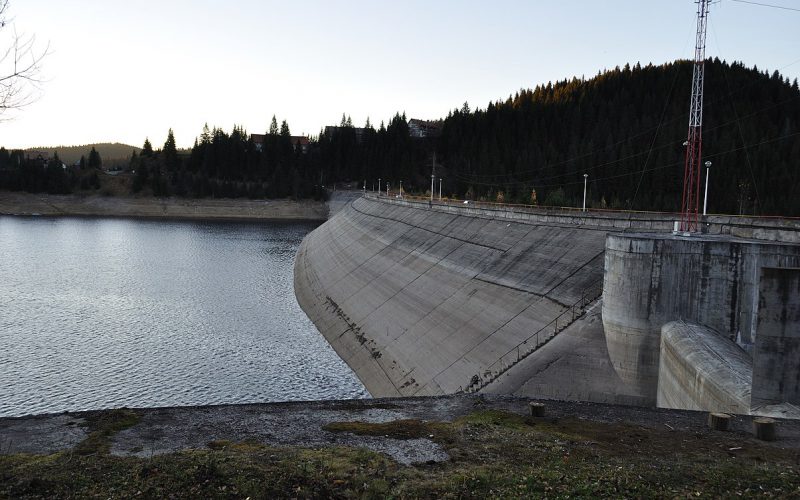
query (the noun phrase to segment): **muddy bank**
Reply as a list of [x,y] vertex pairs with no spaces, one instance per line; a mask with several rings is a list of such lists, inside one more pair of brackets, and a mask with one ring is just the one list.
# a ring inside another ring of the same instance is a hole
[[0,215],[86,216],[135,217],[170,218],[177,219],[210,219],[275,220],[280,219],[325,221],[328,215],[327,203],[318,201],[223,199],[196,199],[174,198],[60,195],[45,195],[0,191]]

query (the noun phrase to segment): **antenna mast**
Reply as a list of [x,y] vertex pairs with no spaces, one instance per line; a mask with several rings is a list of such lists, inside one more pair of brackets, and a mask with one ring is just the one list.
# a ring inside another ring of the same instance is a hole
[[686,144],[686,155],[682,198],[680,230],[686,232],[698,232],[698,226],[702,138],[703,92],[704,82],[706,35],[708,12],[711,0],[694,0],[698,6],[697,15],[697,26],[695,56],[694,62],[690,106],[688,136]]

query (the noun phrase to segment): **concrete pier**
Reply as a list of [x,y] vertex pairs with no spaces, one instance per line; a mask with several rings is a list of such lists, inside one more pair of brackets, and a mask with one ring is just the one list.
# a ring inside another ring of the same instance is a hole
[[753,390],[753,404],[757,406],[786,403],[800,405],[800,269],[763,268],[761,272],[759,293],[757,331],[754,356]]
[[761,267],[797,267],[800,263],[800,245],[729,237],[696,235],[689,237],[666,234],[610,234],[606,242],[603,309],[603,323],[610,356],[615,368],[622,379],[650,397],[655,405],[658,381],[660,338],[663,324],[677,320],[686,320],[721,332],[747,352],[752,353],[756,332]]
[[750,414],[751,403],[752,359],[737,345],[710,328],[675,320],[662,326],[657,406],[661,407],[743,414]]

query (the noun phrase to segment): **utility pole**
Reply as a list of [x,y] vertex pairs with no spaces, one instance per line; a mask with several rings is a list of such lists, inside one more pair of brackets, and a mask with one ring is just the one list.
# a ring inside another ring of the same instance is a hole
[[439,181],[439,201],[443,200],[442,199],[442,180],[443,180],[440,176]]
[[436,155],[434,151],[433,155],[432,166],[431,180],[430,201],[432,205],[434,195],[435,181],[435,171]]
[[585,212],[586,210],[586,204],[587,184],[588,174],[585,173],[584,175],[583,173],[584,181],[583,203],[583,207],[582,211]]
[[705,161],[706,171],[706,179],[704,193],[704,202],[703,215],[706,216],[707,212],[708,191],[709,175],[710,167],[712,163],[711,161]]
[[399,189],[399,195],[401,199],[403,198],[402,181],[403,180],[400,180]]
[[378,194],[380,197],[381,191],[381,178],[379,178],[378,183]]
[[705,49],[708,13],[711,0],[695,0],[698,6],[697,18],[696,42],[692,83],[692,90],[690,104],[689,123],[682,196],[680,230],[684,232],[697,232],[698,226],[699,192],[702,144],[702,127]]
[[386,188],[386,195],[388,199],[389,197],[389,181],[387,181]]

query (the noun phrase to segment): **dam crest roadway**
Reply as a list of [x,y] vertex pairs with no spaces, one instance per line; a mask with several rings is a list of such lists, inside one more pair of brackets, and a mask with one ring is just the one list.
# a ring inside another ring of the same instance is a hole
[[[333,205],[342,208],[303,240],[295,260],[295,292],[302,309],[375,397],[436,395],[466,392],[509,394],[530,397],[637,405],[798,416],[798,368],[800,291],[785,288],[800,285],[794,268],[800,268],[800,221],[711,215],[704,220],[704,238],[673,236],[674,214],[591,212],[435,202],[335,192]],[[706,366],[717,351],[737,353],[737,365]],[[675,342],[676,336],[711,339],[715,342]],[[673,326],[676,321],[691,325],[687,329]],[[697,345],[709,352],[699,357]]]

